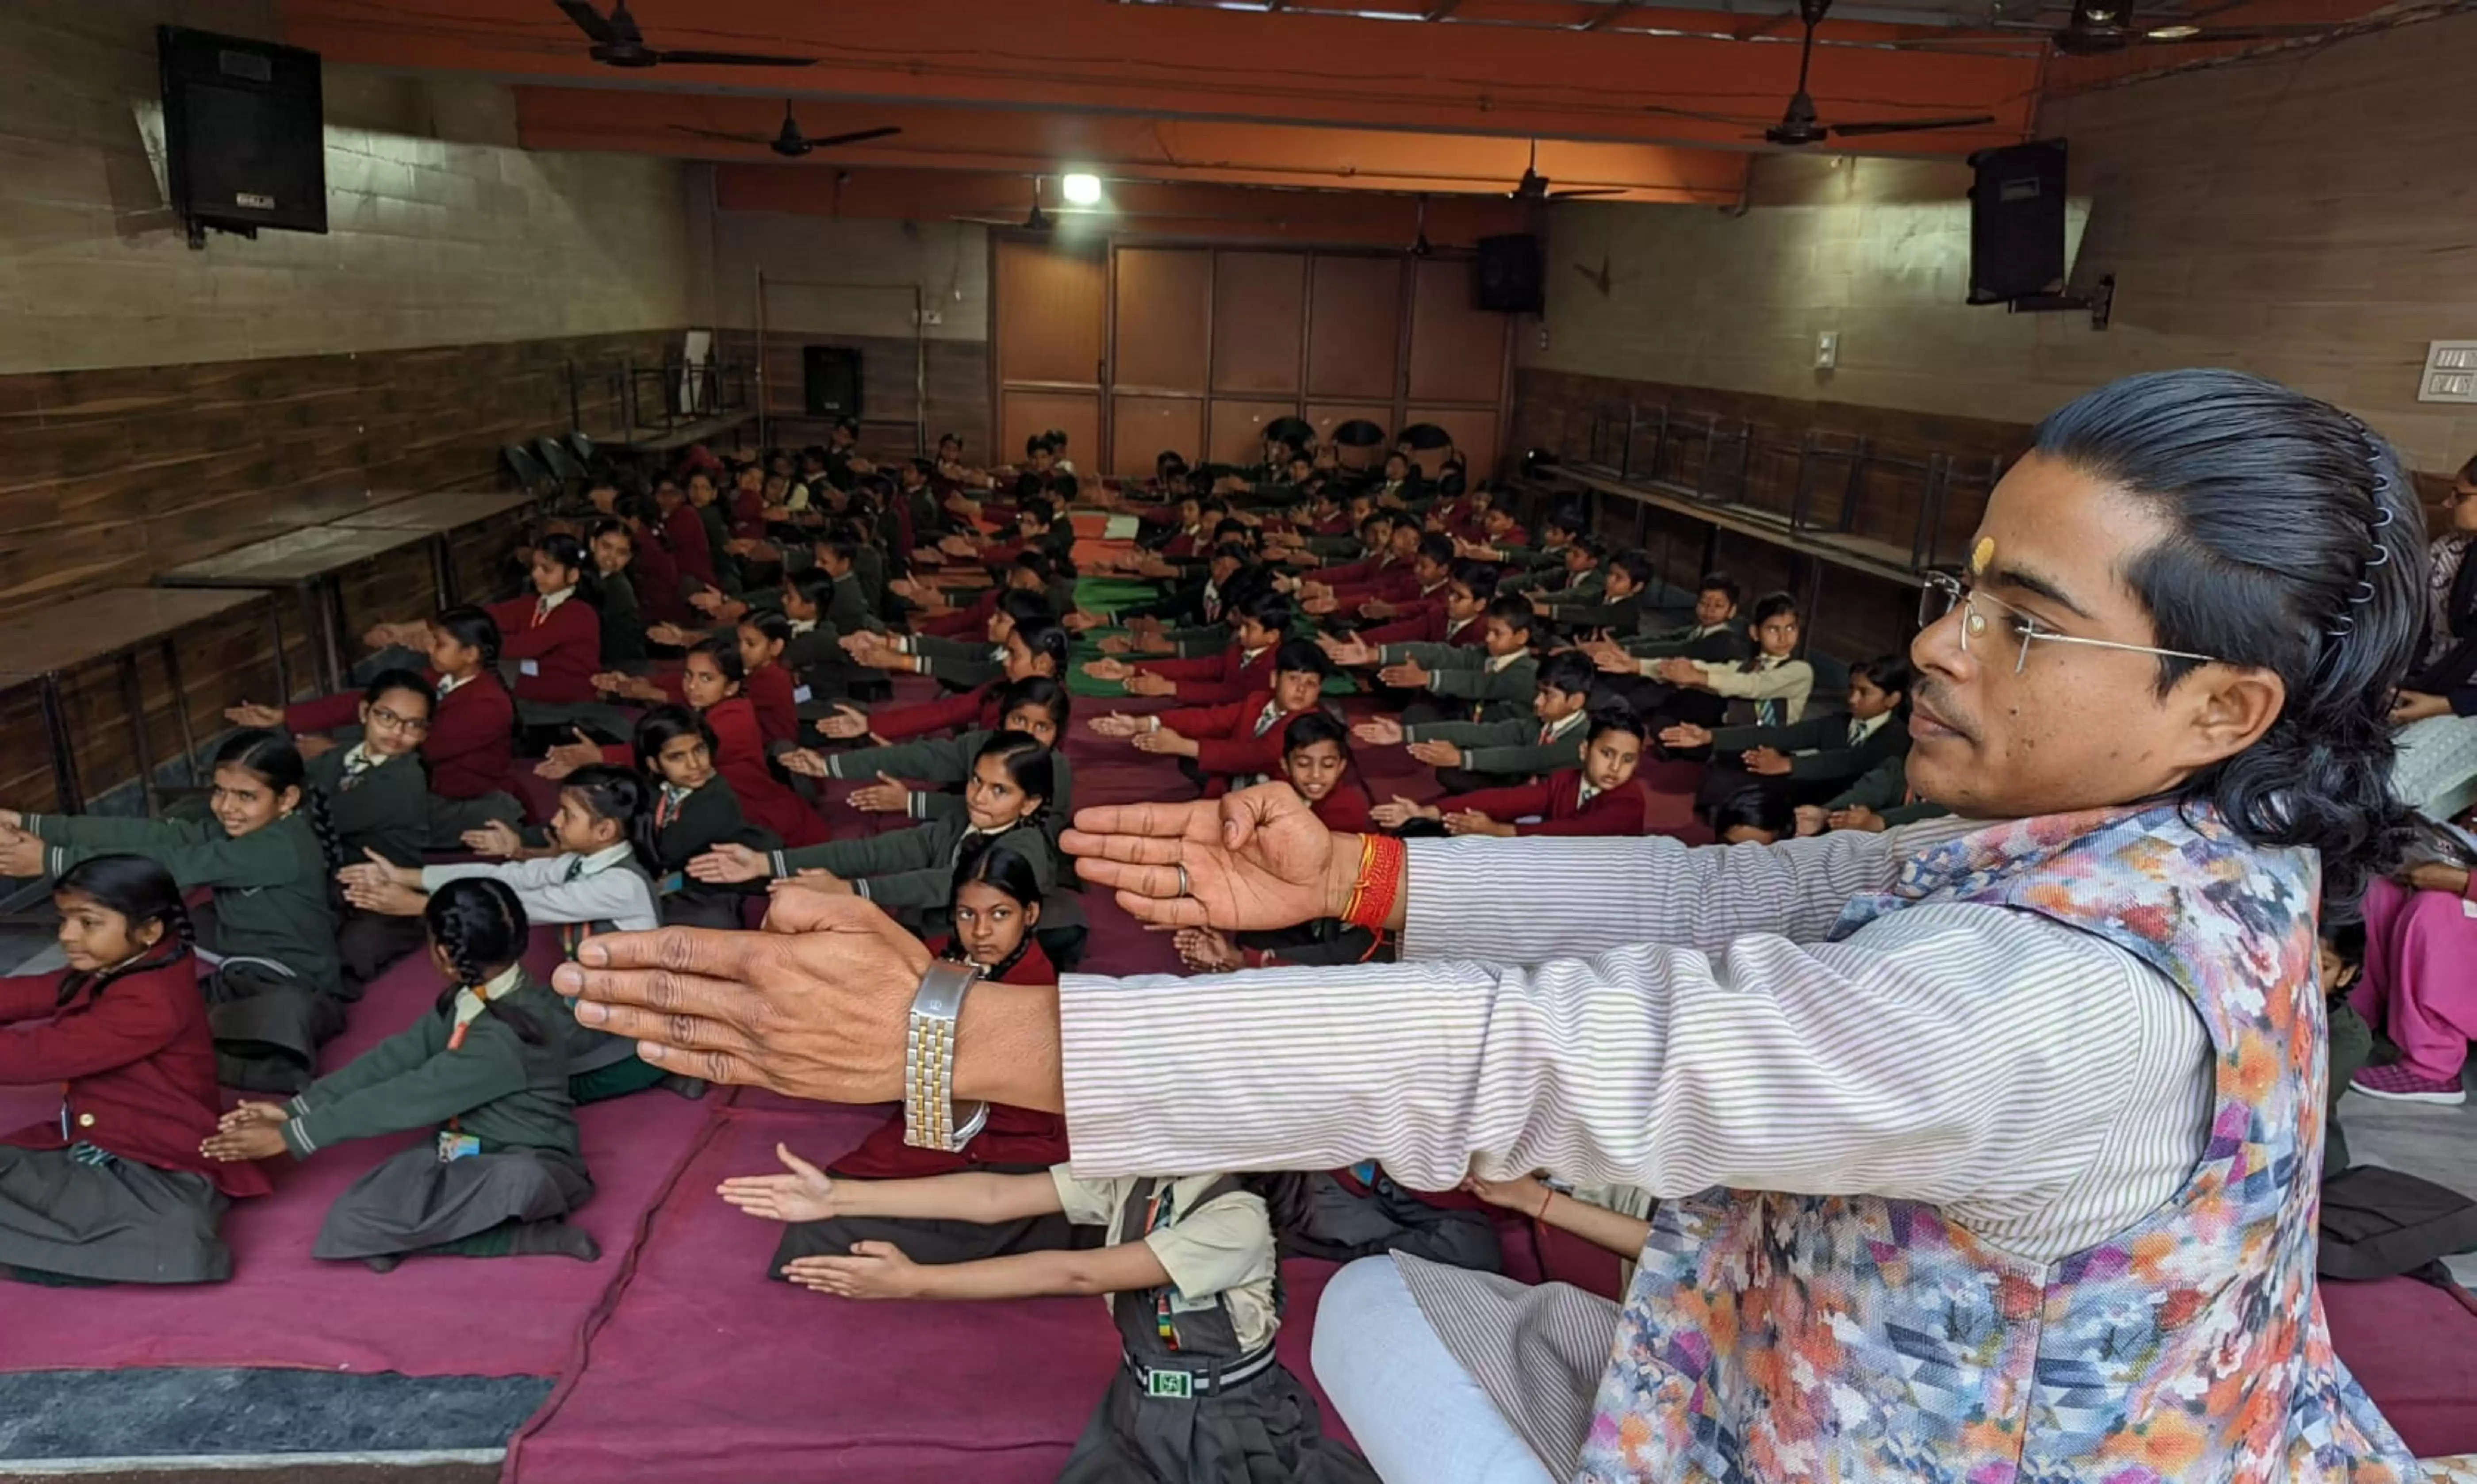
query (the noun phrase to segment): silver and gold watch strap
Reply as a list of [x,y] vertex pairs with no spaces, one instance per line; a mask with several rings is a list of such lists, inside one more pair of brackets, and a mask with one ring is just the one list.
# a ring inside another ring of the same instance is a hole
[[951,1152],[960,1150],[988,1122],[986,1102],[957,1108],[952,1096],[958,1023],[965,995],[980,976],[976,966],[938,959],[925,972],[911,1007],[906,1047],[905,1083],[905,1141],[909,1146]]

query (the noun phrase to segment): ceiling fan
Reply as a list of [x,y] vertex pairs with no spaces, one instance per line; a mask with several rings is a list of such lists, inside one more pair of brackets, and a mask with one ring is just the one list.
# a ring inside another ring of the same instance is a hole
[[[1831,137],[1860,137],[1986,126],[1996,122],[1991,114],[1826,124],[1820,117],[1807,87],[1817,27],[1827,17],[1833,0],[1799,0],[1799,14],[1804,27],[1797,86],[1779,121],[1764,129],[1759,136],[1778,146],[1798,147],[1819,143]],[[1741,118],[1652,106],[1648,111],[1713,122],[1742,124],[1758,122]]]
[[1033,186],[1033,199],[1029,214],[1020,220],[987,216],[956,216],[949,219],[958,222],[1011,229],[1036,233],[1047,233],[1054,229],[1057,219],[1042,209],[1039,200],[1040,177],[1035,176]]
[[1435,249],[1429,238],[1425,229],[1428,205],[1428,197],[1424,192],[1415,197],[1416,228],[1414,240],[1409,251],[1412,257],[1418,259],[1426,259],[1434,255]]
[[2208,25],[2207,16],[2234,7],[2230,3],[2189,13],[2167,11],[2147,21],[2138,20],[2131,0],[2073,0],[2066,22],[2060,29],[2049,24],[1999,24],[1989,31],[1940,35],[1927,45],[1988,43],[2010,45],[2043,37],[2063,55],[2080,57],[2108,55],[2139,46],[2221,43],[2327,37],[2335,32],[2331,24]]
[[892,125],[816,138],[808,137],[801,133],[790,103],[787,101],[784,124],[779,133],[771,136],[725,132],[680,125],[670,126],[676,130],[704,137],[748,144],[761,144],[787,158],[801,158],[815,150],[898,135],[903,131]]
[[665,63],[693,65],[790,67],[813,65],[816,58],[692,50],[663,51],[649,47],[625,0],[614,0],[607,20],[586,0],[557,0],[559,7],[592,43],[588,53],[595,62],[617,68],[643,69]]
[[1626,194],[1625,187],[1551,189],[1549,180],[1538,172],[1538,140],[1531,140],[1530,161],[1518,182],[1509,193],[1509,199],[1518,202],[1538,202]]

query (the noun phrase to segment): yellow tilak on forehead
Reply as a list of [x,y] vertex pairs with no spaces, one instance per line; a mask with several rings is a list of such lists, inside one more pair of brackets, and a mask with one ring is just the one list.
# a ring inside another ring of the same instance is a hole
[[1973,576],[1983,575],[1991,567],[1996,552],[1996,544],[1992,536],[1981,536],[1973,550],[1970,564],[1970,571]]

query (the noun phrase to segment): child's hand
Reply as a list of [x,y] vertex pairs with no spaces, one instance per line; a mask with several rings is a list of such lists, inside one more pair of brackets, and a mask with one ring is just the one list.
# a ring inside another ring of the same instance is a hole
[[1177,689],[1176,682],[1172,680],[1146,672],[1135,672],[1125,681],[1125,688],[1132,695],[1150,697],[1164,697],[1174,695]]
[[1794,811],[1795,832],[1798,837],[1812,837],[1823,833],[1828,824],[1827,812],[1822,805],[1796,805]]
[[1396,718],[1377,717],[1356,724],[1353,729],[1353,735],[1361,742],[1375,746],[1389,746],[1402,744],[1405,734],[1403,724]]
[[1656,671],[1656,677],[1672,684],[1693,688],[1709,688],[1705,674],[1695,660],[1680,657],[1670,657],[1661,661]]
[[819,720],[816,724],[817,731],[830,738],[850,739],[864,735],[867,730],[867,716],[850,705],[838,703],[835,713]]
[[1357,667],[1372,665],[1378,662],[1379,654],[1375,647],[1356,637],[1346,639],[1330,636],[1320,636],[1318,642],[1333,662],[1343,667]]
[[881,771],[877,776],[877,781],[854,790],[847,799],[852,806],[864,812],[908,813],[911,791],[901,782]]
[[687,874],[698,881],[715,884],[754,881],[768,876],[770,863],[764,855],[743,845],[727,842],[690,859],[686,868]]
[[1133,737],[1145,730],[1147,719],[1123,713],[1113,712],[1107,715],[1089,719],[1088,726],[1093,731],[1105,737],[1121,738]]
[[796,749],[780,754],[777,759],[788,773],[817,779],[830,778],[829,765],[825,756],[811,749]]
[[491,821],[479,828],[463,832],[461,839],[466,848],[483,856],[501,859],[516,859],[523,848],[521,837],[513,828],[502,821]]
[[1409,754],[1419,762],[1437,767],[1460,767],[1464,760],[1464,754],[1456,744],[1440,740],[1426,740],[1409,744]]
[[1139,751],[1160,754],[1193,756],[1198,755],[1200,749],[1199,744],[1167,728],[1158,728],[1136,734],[1133,745]]
[[1760,776],[1786,776],[1792,771],[1792,759],[1775,749],[1764,747],[1750,750],[1742,754],[1739,759],[1748,772]]
[[1414,661],[1407,661],[1383,668],[1379,673],[1379,679],[1384,684],[1400,689],[1414,689],[1425,688],[1432,678],[1431,672]]
[[1402,796],[1395,796],[1391,801],[1371,806],[1370,816],[1376,823],[1388,829],[1398,829],[1413,818],[1436,818],[1436,811],[1431,807],[1423,806]]
[[1443,822],[1451,835],[1485,835],[1500,837],[1512,837],[1517,833],[1514,826],[1497,822],[1483,812],[1465,809],[1446,816]]
[[564,778],[579,768],[601,763],[603,756],[602,747],[580,730],[572,729],[571,734],[573,741],[551,747],[544,759],[535,770],[538,776],[556,780]]
[[850,1257],[801,1257],[785,1266],[785,1275],[793,1284],[815,1291],[853,1299],[905,1298],[917,1295],[920,1270],[890,1242],[866,1241],[854,1244]]
[[1872,809],[1863,806],[1855,806],[1833,812],[1826,821],[1833,830],[1855,830],[1868,832],[1884,832],[1888,828],[1887,822]]
[[202,1142],[200,1149],[202,1155],[219,1162],[237,1162],[268,1158],[285,1153],[288,1148],[279,1125],[251,1123],[232,1127],[222,1127]]
[[1241,967],[1240,954],[1231,940],[1217,930],[1208,928],[1180,928],[1175,937],[1175,948],[1188,967],[1203,972],[1226,972]]
[[1122,656],[1133,653],[1136,647],[1134,638],[1127,633],[1106,635],[1098,641],[1098,647],[1105,655]]
[[289,1120],[289,1110],[282,1104],[261,1101],[243,1101],[221,1117],[218,1124],[219,1129],[230,1130],[253,1125],[280,1125]]
[[285,714],[282,708],[268,705],[243,704],[227,708],[224,713],[226,719],[238,726],[252,728],[279,728],[283,726]]
[[1486,1180],[1473,1174],[1463,1182],[1463,1189],[1490,1204],[1535,1217],[1540,1212],[1549,1196],[1549,1190],[1535,1176],[1525,1176],[1505,1180]]
[[718,1193],[727,1203],[755,1218],[784,1222],[807,1222],[830,1219],[838,1214],[835,1181],[821,1170],[792,1153],[787,1146],[778,1142],[775,1152],[788,1174],[732,1177],[719,1184]]
[[1125,661],[1115,658],[1105,658],[1088,662],[1083,667],[1087,677],[1105,681],[1126,681],[1134,672]]
[[1714,736],[1709,729],[1689,724],[1676,724],[1664,729],[1657,739],[1664,745],[1672,749],[1689,749],[1710,746]]

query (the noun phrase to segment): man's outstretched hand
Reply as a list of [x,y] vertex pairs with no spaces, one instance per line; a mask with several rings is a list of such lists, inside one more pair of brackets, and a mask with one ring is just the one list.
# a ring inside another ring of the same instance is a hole
[[[1208,801],[1096,807],[1080,810],[1063,841],[1083,878],[1114,889],[1120,905],[1143,922],[1167,927],[1211,927],[1228,930],[1276,930],[1341,913],[1359,873],[1359,837],[1333,834],[1286,782],[1271,782]],[[1180,866],[1186,867],[1188,895],[1181,896]]]

